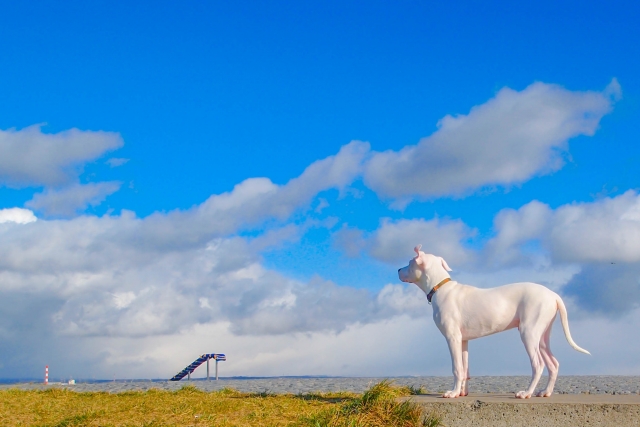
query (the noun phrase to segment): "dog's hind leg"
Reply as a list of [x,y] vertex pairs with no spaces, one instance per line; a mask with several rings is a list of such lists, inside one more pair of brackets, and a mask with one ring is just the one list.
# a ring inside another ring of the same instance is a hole
[[537,394],[538,397],[549,397],[553,392],[559,369],[559,363],[552,353],[550,347],[550,336],[555,316],[554,316],[543,336],[540,342],[540,351],[549,372],[549,380],[546,388]]
[[530,359],[532,370],[532,380],[527,390],[516,393],[516,398],[530,398],[534,392],[544,370],[545,364],[540,351],[540,341],[544,332],[537,330],[534,326],[533,330],[521,329],[521,338],[524,344]]
[[467,396],[469,391],[468,390],[468,380],[470,379],[468,359],[468,341],[462,341],[462,353],[464,376],[463,383],[460,396]]

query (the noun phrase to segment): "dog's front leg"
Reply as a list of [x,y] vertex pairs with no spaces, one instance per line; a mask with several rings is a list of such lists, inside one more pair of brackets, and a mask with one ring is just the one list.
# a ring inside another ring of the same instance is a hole
[[451,335],[447,335],[446,338],[450,352],[452,363],[452,369],[454,377],[454,385],[453,390],[448,391],[443,394],[443,398],[455,398],[460,396],[464,380],[466,376],[463,361],[463,352],[461,335],[459,332]]
[[468,340],[464,340],[462,343],[462,357],[464,374],[464,378],[460,396],[468,396],[468,383],[470,378],[468,360]]

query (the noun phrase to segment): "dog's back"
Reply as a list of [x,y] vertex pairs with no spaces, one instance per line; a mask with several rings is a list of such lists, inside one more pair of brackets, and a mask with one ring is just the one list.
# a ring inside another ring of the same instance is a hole
[[479,288],[452,281],[436,293],[433,300],[434,312],[434,318],[436,324],[454,321],[461,326],[463,333],[463,339],[474,339],[518,327],[522,319],[542,313],[548,314],[556,311],[556,301],[559,296],[554,292],[539,284],[528,282],[510,284],[494,288]]

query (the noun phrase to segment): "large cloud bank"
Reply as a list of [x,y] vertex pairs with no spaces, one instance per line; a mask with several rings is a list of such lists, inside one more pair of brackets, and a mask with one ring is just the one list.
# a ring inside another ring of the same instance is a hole
[[[109,376],[112,369],[129,376],[142,371],[154,376],[168,375],[182,363],[185,351],[200,352],[209,339],[234,351],[242,362],[232,374],[319,374],[366,375],[380,360],[380,352],[402,358],[402,347],[433,358],[439,374],[448,373],[448,355],[422,342],[437,340],[437,331],[426,330],[428,309],[419,288],[397,283],[376,283],[371,289],[358,289],[315,276],[308,280],[295,279],[264,264],[263,251],[301,239],[311,225],[328,228],[335,248],[364,262],[382,263],[394,270],[405,263],[415,243],[424,243],[424,249],[449,259],[458,277],[481,281],[488,276],[513,277],[516,271],[550,281],[574,309],[604,316],[597,325],[576,323],[574,336],[587,328],[624,327],[623,318],[637,318],[640,297],[640,196],[634,191],[588,203],[571,203],[554,209],[540,201],[532,201],[517,209],[505,209],[495,215],[493,236],[485,242],[469,244],[479,233],[460,219],[423,218],[381,219],[376,229],[367,231],[342,223],[340,218],[327,219],[310,208],[323,192],[335,190],[341,194],[331,203],[340,203],[350,185],[359,180],[385,200],[459,196],[488,185],[511,186],[562,167],[571,137],[593,134],[621,91],[614,80],[604,92],[576,92],[538,82],[519,92],[505,88],[486,103],[473,108],[468,115],[442,118],[438,132],[398,152],[371,152],[368,143],[353,141],[333,155],[315,162],[282,186],[265,177],[249,178],[237,184],[230,192],[215,194],[192,208],[140,217],[127,210],[102,216],[82,214],[87,207],[96,206],[121,187],[118,181],[79,183],[83,166],[122,146],[122,138],[116,133],[73,130],[45,135],[39,126],[0,132],[0,158],[12,157],[13,161],[0,161],[0,184],[9,187],[35,187],[39,192],[23,207],[0,209],[0,336],[5,344],[0,365],[0,376],[15,376],[14,372],[30,372],[53,358],[71,374]],[[411,356],[401,371],[385,370],[389,374],[424,374],[424,359]],[[343,361],[329,360],[322,351],[344,352]],[[505,359],[503,374],[517,368]],[[45,356],[40,350],[45,339],[51,341]]]

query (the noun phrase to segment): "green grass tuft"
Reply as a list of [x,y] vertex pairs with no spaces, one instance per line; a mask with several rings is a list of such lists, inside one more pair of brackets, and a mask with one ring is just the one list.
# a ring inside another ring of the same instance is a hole
[[416,386],[412,385],[407,387],[410,395],[422,395],[427,393],[427,390],[422,386]]
[[415,403],[408,401],[399,402],[397,397],[406,396],[412,394],[412,388],[394,386],[390,381],[386,380],[372,386],[362,396],[345,402],[338,408],[329,408],[301,419],[300,426],[317,427],[418,427],[436,427],[441,425],[441,419],[434,414],[427,417],[423,417],[421,408]]

